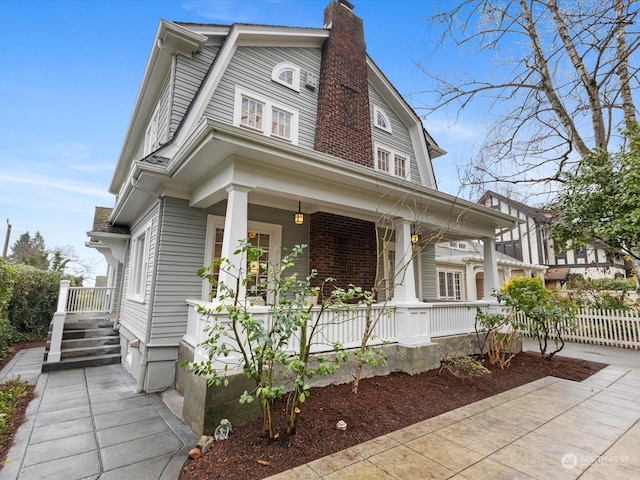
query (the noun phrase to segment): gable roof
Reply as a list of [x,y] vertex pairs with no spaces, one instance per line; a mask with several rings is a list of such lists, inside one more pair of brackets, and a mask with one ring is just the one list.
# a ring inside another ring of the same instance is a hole
[[[322,47],[331,30],[324,28],[274,26],[255,24],[238,23],[227,25],[172,22],[161,20],[131,116],[123,144],[109,188],[110,193],[118,194],[129,173],[136,149],[141,139],[163,83],[171,68],[171,58],[176,52],[189,57],[206,45],[218,43],[221,47],[171,139],[164,145],[143,160],[148,163],[166,167],[167,158],[173,157],[197,128],[203,117],[205,110],[237,48],[243,46]],[[369,82],[383,97],[394,111],[408,126],[412,141],[416,147],[416,158],[422,178],[428,179],[427,183],[437,189],[431,159],[446,153],[427,132],[417,114],[367,54],[366,58]]]
[[477,202],[480,203],[485,204],[486,200],[492,197],[498,199],[502,202],[507,204],[531,217],[538,222],[547,223],[552,219],[552,210],[533,207],[490,190],[487,190]]

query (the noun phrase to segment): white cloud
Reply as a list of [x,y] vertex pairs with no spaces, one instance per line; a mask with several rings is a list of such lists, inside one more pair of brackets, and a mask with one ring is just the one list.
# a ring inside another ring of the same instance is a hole
[[94,185],[84,183],[74,182],[64,178],[44,178],[31,174],[17,174],[0,171],[0,181],[32,186],[37,187],[43,187],[55,190],[105,199],[112,198],[104,188]]
[[49,145],[31,148],[21,148],[14,150],[14,154],[21,157],[39,158],[46,159],[58,159],[76,161],[86,160],[91,158],[91,148],[87,145],[81,142],[70,142],[63,144]]

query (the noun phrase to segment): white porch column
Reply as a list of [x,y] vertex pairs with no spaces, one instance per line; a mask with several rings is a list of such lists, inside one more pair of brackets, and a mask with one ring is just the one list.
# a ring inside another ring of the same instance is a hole
[[465,300],[471,301],[478,300],[477,295],[475,277],[475,272],[474,265],[470,263],[465,263],[465,274],[466,292],[466,296]]
[[393,303],[414,303],[419,301],[416,295],[416,287],[414,265],[413,250],[411,240],[411,222],[401,218],[395,226],[395,233],[396,237],[395,246],[395,271]]
[[[231,184],[227,188],[228,196],[222,250],[221,254],[222,258],[228,259],[230,263],[228,270],[221,268],[219,274],[219,282],[224,284],[229,288],[235,291],[237,280],[238,272],[242,270],[246,270],[246,265],[242,265],[244,255],[234,255],[234,251],[238,249],[241,241],[247,238],[248,193],[250,188],[243,186]],[[246,287],[239,285],[238,298],[244,299],[246,295]],[[218,297],[222,293],[218,288]]]
[[484,246],[484,300],[490,301],[492,298],[491,294],[500,287],[499,281],[495,245],[495,238],[486,237],[482,239]]

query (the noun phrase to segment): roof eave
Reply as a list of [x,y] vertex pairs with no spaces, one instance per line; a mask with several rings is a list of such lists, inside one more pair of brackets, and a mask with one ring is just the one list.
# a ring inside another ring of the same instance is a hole
[[173,54],[178,53],[183,55],[190,56],[203,46],[208,37],[192,31],[181,25],[161,20],[156,33],[151,51],[134,105],[120,153],[109,189],[110,193],[117,194],[129,170],[128,166],[133,156],[150,111],[154,107],[157,95],[170,70]]

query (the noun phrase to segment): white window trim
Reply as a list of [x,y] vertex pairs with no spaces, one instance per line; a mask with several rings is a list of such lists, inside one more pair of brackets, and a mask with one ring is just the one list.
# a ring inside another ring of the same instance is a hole
[[449,241],[448,244],[448,248],[454,249],[456,250],[460,250],[469,251],[468,246],[466,242],[453,241]]
[[[144,304],[146,297],[146,291],[149,262],[149,258],[151,234],[151,221],[149,221],[133,236],[130,253],[129,283],[127,289],[127,299]],[[139,239],[144,236],[145,239],[143,252],[139,251]],[[138,258],[141,258],[141,264],[138,263]]]
[[156,150],[160,146],[159,137],[159,122],[160,110],[157,104],[153,114],[151,117],[150,122],[146,130],[144,139],[143,156],[145,157]]
[[[375,169],[383,173],[393,176],[397,178],[402,178],[407,181],[410,177],[410,173],[411,163],[409,155],[398,151],[380,143],[374,142],[374,163]],[[378,151],[379,149],[389,152],[389,171],[380,170],[378,167]],[[395,174],[395,162],[396,156],[404,158],[406,163],[405,166],[405,176],[403,177]]]
[[[461,300],[465,298],[464,285],[463,281],[464,279],[462,271],[452,270],[444,270],[438,269],[437,271],[438,299],[455,300]],[[446,284],[446,274],[452,274],[454,283],[453,284],[454,292],[440,292],[440,282],[439,278],[441,273],[445,273],[445,286]],[[455,293],[455,277],[457,274],[459,276],[460,298],[456,298]],[[448,296],[447,293],[453,293],[453,295]]]
[[[276,103],[271,100],[237,86],[235,88],[234,110],[233,125],[259,133],[265,136],[291,143],[297,145],[298,143],[298,134],[299,114],[298,110]],[[242,97],[247,97],[264,104],[263,119],[263,126],[262,130],[246,126],[241,124],[242,110]],[[287,139],[273,134],[271,132],[272,110],[275,108],[292,115],[291,128],[291,138]]]
[[[263,234],[267,234],[270,236],[269,249],[269,258],[271,262],[279,262],[282,242],[282,226],[280,225],[248,220],[247,224],[248,232],[253,231]],[[209,267],[213,262],[213,246],[215,238],[215,233],[218,228],[224,229],[225,223],[225,217],[213,215],[208,215],[206,231],[204,265]],[[206,301],[210,301],[211,284],[205,278],[202,285],[202,299]],[[274,299],[268,298],[268,302]],[[271,287],[268,292],[271,293]]]
[[[282,85],[297,92],[301,91],[300,90],[300,67],[297,66],[288,62],[281,62],[274,67],[271,78],[273,81]],[[291,69],[293,72],[293,82],[291,85],[286,83],[279,79],[280,73],[286,69]]]
[[[391,123],[388,116],[384,111],[384,110],[376,105],[373,105],[373,123],[376,128],[380,129],[389,133],[392,133]],[[377,119],[379,113],[383,117],[385,121],[387,126],[386,128],[378,124]]]

